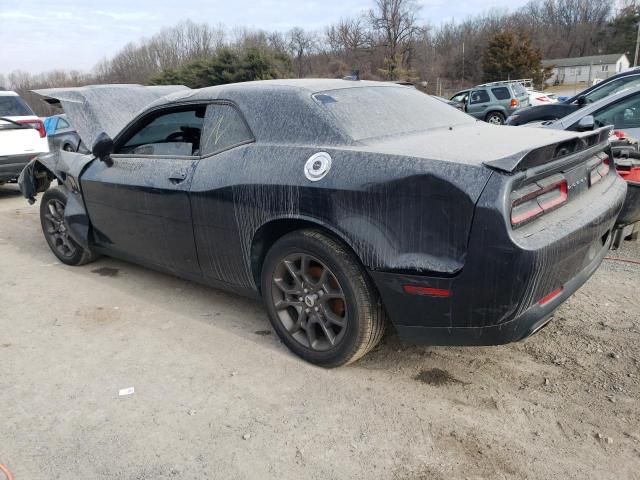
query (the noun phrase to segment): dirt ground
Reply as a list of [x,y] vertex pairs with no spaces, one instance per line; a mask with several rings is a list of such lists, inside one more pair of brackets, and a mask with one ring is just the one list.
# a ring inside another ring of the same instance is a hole
[[[466,348],[410,346],[391,336],[356,365],[328,371],[307,364],[290,354],[271,331],[266,315],[258,303],[108,258],[80,268],[62,266],[51,254],[41,235],[37,206],[29,206],[11,185],[0,187],[0,462],[12,469],[16,480],[61,479],[425,479],[640,479],[640,265],[607,260],[593,278],[557,312],[554,322],[525,342],[500,347]],[[634,242],[615,254],[640,261],[640,243]],[[119,389],[135,387],[133,395],[119,396]]]

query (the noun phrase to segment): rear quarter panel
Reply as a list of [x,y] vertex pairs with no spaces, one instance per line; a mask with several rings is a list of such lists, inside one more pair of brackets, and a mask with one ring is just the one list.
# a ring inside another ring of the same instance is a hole
[[[450,275],[460,270],[464,264],[467,244],[475,204],[491,174],[488,168],[482,167],[341,149],[277,146],[250,144],[201,160],[197,168],[192,185],[192,207],[196,242],[205,277],[229,283],[255,288],[251,267],[251,248],[255,232],[270,221],[286,218],[303,219],[327,228],[349,245],[367,268],[379,270],[407,270]],[[304,176],[304,166],[308,158],[319,151],[327,151],[332,157],[332,166],[327,176],[317,182],[311,182]]]

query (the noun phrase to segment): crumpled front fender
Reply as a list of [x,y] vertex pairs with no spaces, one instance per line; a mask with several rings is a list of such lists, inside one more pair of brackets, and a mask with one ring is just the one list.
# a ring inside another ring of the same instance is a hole
[[86,167],[94,160],[94,156],[64,151],[59,151],[51,153],[40,155],[27,164],[19,176],[18,185],[23,195],[31,204],[35,203],[37,193],[43,192],[48,188],[51,181],[57,180],[59,185],[67,190],[67,201],[65,211],[65,218],[70,236],[82,247],[88,248],[88,244],[90,221],[86,211],[80,190],[79,177]]

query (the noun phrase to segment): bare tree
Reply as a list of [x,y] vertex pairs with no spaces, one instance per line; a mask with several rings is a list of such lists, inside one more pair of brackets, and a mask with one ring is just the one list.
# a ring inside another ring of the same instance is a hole
[[362,18],[357,18],[353,19],[342,19],[337,23],[328,27],[325,32],[326,40],[332,52],[337,53],[347,54],[359,51],[368,47],[371,42],[371,35]]
[[374,7],[369,12],[369,19],[373,30],[377,33],[379,40],[387,49],[387,70],[390,78],[395,77],[396,71],[408,63],[411,52],[413,42],[420,31],[418,23],[418,13],[421,8],[415,0],[374,0]]
[[305,71],[306,58],[316,49],[318,42],[317,35],[312,32],[308,32],[301,28],[295,27],[287,33],[289,49],[294,59],[298,77],[303,78]]

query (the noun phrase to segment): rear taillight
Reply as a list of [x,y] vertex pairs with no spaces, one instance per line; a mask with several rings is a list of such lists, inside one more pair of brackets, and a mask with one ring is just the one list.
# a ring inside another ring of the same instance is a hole
[[624,139],[626,138],[626,134],[624,131],[620,130],[614,130],[612,133],[613,135],[619,139]]
[[590,187],[598,182],[608,174],[610,169],[610,161],[608,156],[604,155],[598,155],[587,164],[589,177],[589,181]]
[[518,107],[519,103],[517,99],[513,98],[512,97],[510,104],[511,108],[515,108]]
[[563,175],[557,174],[512,192],[511,197],[511,222],[512,226],[517,227],[529,222],[559,207],[567,202],[568,198],[568,187],[567,182]]
[[22,125],[28,125],[35,129],[39,132],[40,138],[45,138],[46,136],[46,131],[44,125],[42,121],[38,119],[34,119],[36,120],[17,120],[16,122]]

